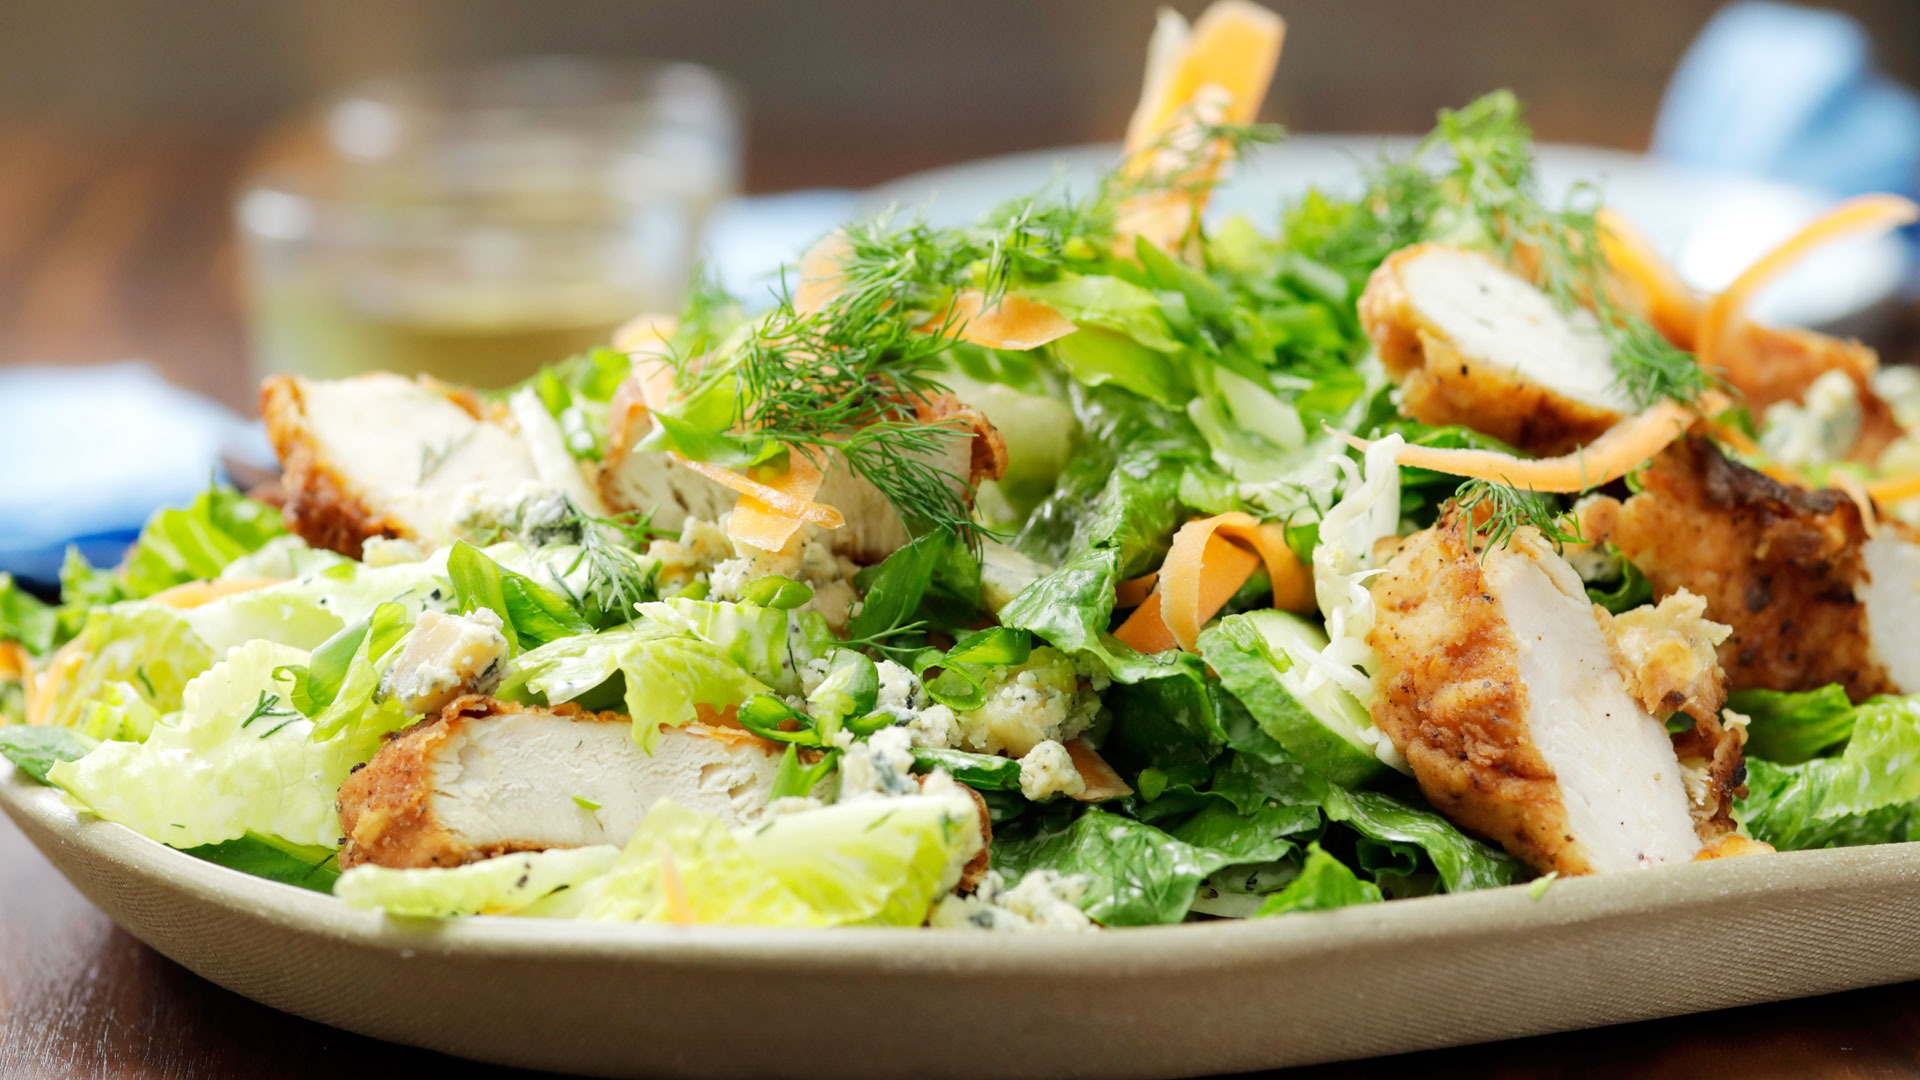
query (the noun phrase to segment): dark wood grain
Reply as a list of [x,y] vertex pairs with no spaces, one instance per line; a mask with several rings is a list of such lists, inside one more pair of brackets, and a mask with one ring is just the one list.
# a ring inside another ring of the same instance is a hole
[[[30,362],[89,363],[142,355],[174,381],[244,409],[252,401],[227,205],[248,150],[241,141],[147,137],[81,139],[48,130],[0,130],[0,365]],[[10,824],[0,820],[0,1077],[356,1077],[437,1075],[454,1067],[464,1076],[531,1076],[477,1067],[343,1033],[259,1006],[189,974],[127,936],[67,885]],[[1352,1080],[1374,1077],[1496,1077],[1514,1080],[1601,1077],[1920,1077],[1920,983],[1803,1001],[1482,1047],[1310,1069],[1288,1074],[1292,1080]],[[757,164],[754,185],[767,190],[822,175],[819,161],[799,157],[783,168],[778,157]],[[1883,342],[1898,360],[1915,356],[1920,322],[1908,311]],[[879,179],[878,175],[840,175],[843,183]]]

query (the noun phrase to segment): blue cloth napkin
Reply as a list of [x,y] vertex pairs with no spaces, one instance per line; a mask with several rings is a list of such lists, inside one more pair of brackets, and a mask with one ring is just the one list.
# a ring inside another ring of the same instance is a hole
[[1872,63],[1872,43],[1857,21],[1837,13],[1772,2],[1742,2],[1723,9],[1709,23],[1684,56],[1667,89],[1652,139],[1655,154],[1687,165],[1745,173],[1809,186],[1842,196],[1877,191],[1920,195],[1920,97],[1878,71]]
[[142,363],[129,362],[93,367],[27,367],[0,370],[0,492],[0,570],[41,582],[55,580],[67,543],[78,543],[95,562],[114,562],[153,509],[192,500],[219,470],[223,450],[246,433],[247,424],[224,407],[171,385]]

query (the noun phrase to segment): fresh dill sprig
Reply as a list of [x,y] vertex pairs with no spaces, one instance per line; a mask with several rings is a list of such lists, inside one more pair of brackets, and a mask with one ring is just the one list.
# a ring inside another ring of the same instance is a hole
[[1538,189],[1531,130],[1521,117],[1518,101],[1510,91],[1496,91],[1459,110],[1442,111],[1437,128],[1421,142],[1415,161],[1440,148],[1453,154],[1453,166],[1426,198],[1431,227],[1447,225],[1432,207],[1435,199],[1461,207],[1506,264],[1525,269],[1563,312],[1589,311],[1611,346],[1616,385],[1642,409],[1669,398],[1690,404],[1712,386],[1712,378],[1685,352],[1672,345],[1641,317],[1616,303],[1599,235],[1598,192],[1589,185],[1576,186],[1560,210],[1545,206]]
[[1558,549],[1566,544],[1583,542],[1575,523],[1550,497],[1528,489],[1522,489],[1482,479],[1470,479],[1458,488],[1452,500],[1458,512],[1466,514],[1485,543],[1482,553],[1506,546],[1521,527],[1532,527]]
[[579,530],[579,551],[561,579],[585,567],[585,596],[570,596],[576,607],[592,609],[630,622],[638,605],[657,598],[658,564],[641,556],[638,550],[652,539],[671,534],[651,526],[650,515],[629,513],[610,518],[591,515],[569,504],[573,509],[566,522]]
[[240,727],[244,729],[256,721],[264,718],[283,717],[294,717],[300,715],[292,709],[280,709],[281,700],[278,694],[270,694],[263,690],[248,715],[242,720]]

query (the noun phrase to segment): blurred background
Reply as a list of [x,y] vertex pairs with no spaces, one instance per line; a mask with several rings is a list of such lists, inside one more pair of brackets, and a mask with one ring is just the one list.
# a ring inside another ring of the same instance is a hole
[[[1002,152],[1114,138],[1135,102],[1154,0],[978,0],[904,3],[889,0],[357,0],[2,1],[0,42],[0,364],[150,358],[172,381],[242,409],[252,400],[229,203],[259,138],[291,111],[364,77],[552,53],[693,60],[730,76],[746,96],[745,190],[868,185],[919,169]],[[1663,91],[1685,49],[1720,5],[1712,0],[1480,0],[1286,0],[1290,37],[1267,116],[1301,132],[1422,132],[1437,108],[1503,85],[1518,91],[1543,139],[1646,148]],[[1878,62],[1897,80],[1920,82],[1920,5],[1910,0],[1853,0],[1823,5],[1856,16],[1873,40]],[[1172,5],[1192,16],[1204,5],[1184,0]]]

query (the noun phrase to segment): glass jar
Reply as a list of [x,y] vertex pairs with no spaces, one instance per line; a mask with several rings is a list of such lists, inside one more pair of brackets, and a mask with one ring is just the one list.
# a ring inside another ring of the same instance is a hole
[[280,138],[254,170],[236,206],[245,259],[248,311],[259,372],[335,377],[373,369],[420,374],[487,388],[507,385],[543,365],[607,342],[612,330],[635,313],[677,311],[696,262],[703,227],[714,208],[737,190],[740,168],[738,95],[713,72],[683,63],[630,64],[556,58],[515,61],[490,68],[368,82],[327,103]]

